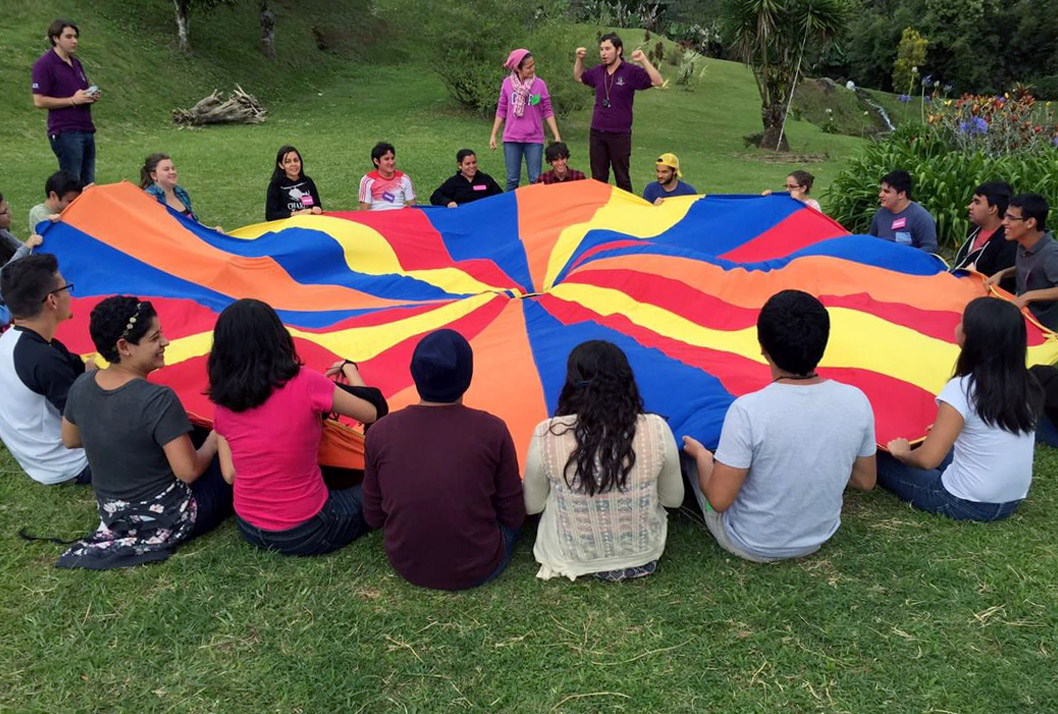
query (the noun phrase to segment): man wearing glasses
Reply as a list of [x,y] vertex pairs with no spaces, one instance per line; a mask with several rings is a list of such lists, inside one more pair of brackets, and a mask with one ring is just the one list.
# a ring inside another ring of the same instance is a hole
[[1046,225],[1049,209],[1048,203],[1042,195],[1033,193],[1023,193],[1011,199],[1003,218],[1002,225],[1007,241],[1014,241],[1018,243],[1015,266],[996,273],[986,280],[985,286],[993,286],[1008,275],[1014,274],[1016,281],[1016,304],[1020,307],[1027,307],[1041,324],[1052,330],[1058,330],[1058,246]]
[[0,337],[0,439],[30,477],[45,485],[72,481],[87,484],[92,480],[84,449],[66,449],[62,444],[60,426],[68,391],[77,377],[85,372],[85,364],[54,337],[58,325],[71,317],[71,293],[74,285],[66,282],[59,270],[55,255],[43,253],[26,256],[5,266],[0,277],[0,291],[14,319],[14,325]]

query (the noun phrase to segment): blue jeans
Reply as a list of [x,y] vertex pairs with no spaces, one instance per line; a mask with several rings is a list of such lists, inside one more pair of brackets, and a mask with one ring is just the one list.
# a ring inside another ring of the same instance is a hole
[[300,525],[281,531],[270,531],[256,527],[237,516],[236,519],[240,530],[247,542],[264,549],[275,550],[288,555],[317,555],[331,552],[351,543],[369,530],[363,517],[361,488],[359,484],[350,488],[339,490],[330,490],[328,499],[319,513]]
[[498,577],[507,566],[510,561],[514,546],[520,534],[520,530],[511,528],[501,523],[499,523],[503,540],[504,550],[504,555],[501,561],[495,570],[479,584],[479,586],[487,583]]
[[543,151],[543,143],[503,142],[506,170],[506,191],[511,191],[518,187],[520,181],[522,156],[525,159],[529,185],[536,183],[541,171]]
[[966,520],[982,522],[996,521],[1007,517],[1015,511],[1021,500],[999,503],[987,503],[964,500],[949,493],[942,484],[942,472],[952,462],[953,454],[949,454],[936,469],[921,469],[904,464],[886,453],[879,451],[877,457],[877,475],[879,484],[916,508],[928,512],[943,515],[956,520]]
[[60,170],[66,170],[79,177],[84,186],[94,182],[95,166],[95,149],[94,132],[67,131],[54,135],[49,135],[49,141],[52,149],[58,160]]
[[211,531],[233,513],[233,487],[225,481],[221,473],[218,458],[214,458],[207,471],[194,481],[190,485],[197,509],[195,524],[190,538],[196,538]]
[[1041,414],[1038,421],[1036,431],[1036,437],[1037,443],[1043,443],[1049,446],[1058,448],[1058,429],[1050,418],[1045,414]]

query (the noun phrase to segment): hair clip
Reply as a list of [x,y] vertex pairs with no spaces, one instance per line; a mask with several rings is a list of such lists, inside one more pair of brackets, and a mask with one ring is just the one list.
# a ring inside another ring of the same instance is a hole
[[138,312],[139,312],[142,306],[143,302],[138,302],[132,314],[129,318],[121,337],[128,340],[129,335],[136,325]]

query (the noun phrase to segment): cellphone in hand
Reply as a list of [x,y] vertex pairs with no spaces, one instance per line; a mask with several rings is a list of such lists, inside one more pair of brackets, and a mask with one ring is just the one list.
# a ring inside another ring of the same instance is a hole
[[90,95],[97,95],[100,90],[98,86],[93,84],[86,89],[86,92]]

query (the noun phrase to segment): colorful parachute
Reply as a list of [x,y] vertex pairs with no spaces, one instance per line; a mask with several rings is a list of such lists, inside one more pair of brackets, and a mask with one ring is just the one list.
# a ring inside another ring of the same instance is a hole
[[[206,359],[217,314],[237,297],[256,297],[273,305],[290,329],[305,364],[320,371],[338,357],[357,361],[367,382],[381,388],[395,409],[418,400],[408,367],[413,348],[423,334],[441,327],[455,328],[469,339],[475,351],[475,377],[466,402],[504,417],[524,458],[533,425],[554,409],[571,347],[587,339],[612,340],[628,354],[649,410],[664,415],[677,435],[690,434],[715,447],[726,408],[736,396],[764,386],[770,377],[756,340],[755,322],[760,306],[777,290],[796,287],[818,296],[829,309],[833,331],[819,373],[861,387],[875,407],[879,443],[897,436],[922,437],[935,415],[934,397],[950,375],[957,352],[953,332],[966,302],[986,293],[978,276],[954,278],[937,258],[875,238],[848,235],[840,225],[786,196],[676,197],[657,207],[602,183],[586,181],[566,185],[533,186],[458,208],[301,216],[220,234],[170,211],[128,183],[90,188],[45,233],[45,247],[58,255],[65,278],[76,284],[75,317],[59,335],[73,351],[93,353],[86,324],[91,307],[108,294],[134,294],[153,301],[168,339],[167,365],[155,379],[175,387],[188,411],[209,422],[213,408],[204,396]],[[1054,362],[1058,355],[1054,336],[1030,323],[1030,362]],[[349,440],[330,443],[339,452],[357,449]]]

